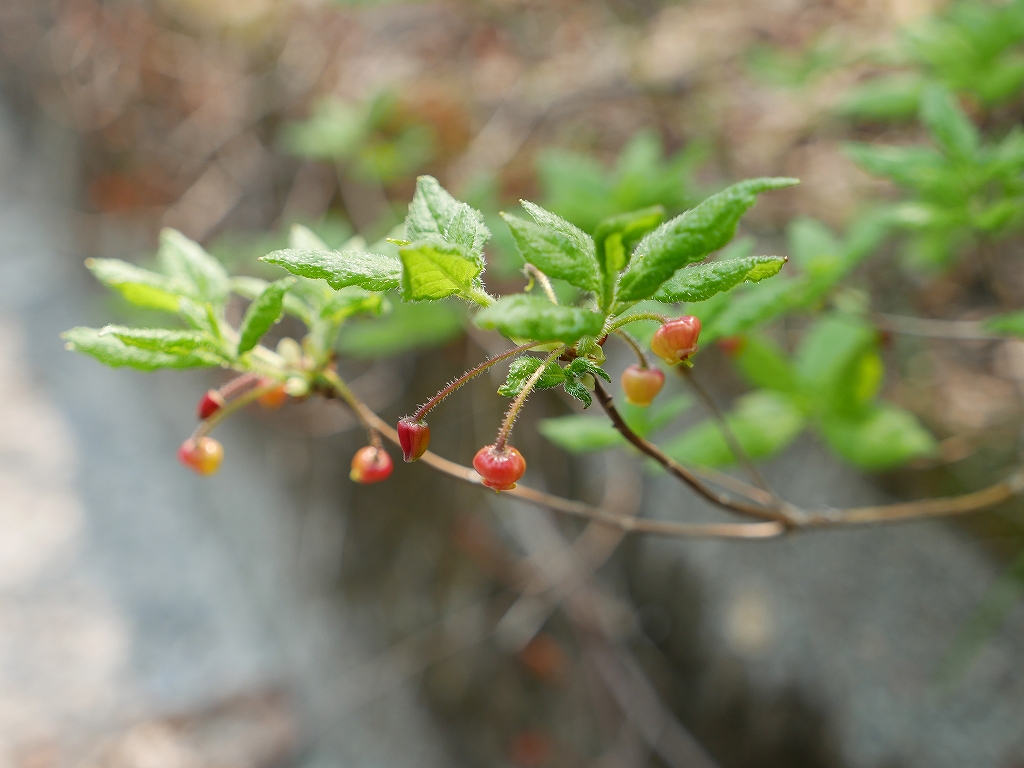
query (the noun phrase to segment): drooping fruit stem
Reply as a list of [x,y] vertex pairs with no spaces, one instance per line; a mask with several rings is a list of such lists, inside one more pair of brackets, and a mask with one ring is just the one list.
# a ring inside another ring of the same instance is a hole
[[375,448],[382,449],[383,444],[378,430],[365,417],[362,404],[346,383],[333,368],[326,368],[319,373],[347,404],[367,433],[370,444]]
[[223,406],[198,425],[192,436],[193,440],[209,434],[221,422],[237,411],[256,400],[260,397],[280,387],[280,382],[276,381],[270,382],[250,389],[230,400]]
[[418,409],[412,417],[415,422],[422,421],[426,414],[447,397],[469,381],[499,362],[538,345],[538,341],[527,344],[521,345],[486,360],[463,374],[451,382]]
[[565,346],[560,346],[549,354],[535,372],[527,380],[518,394],[511,404],[505,415],[493,447],[498,452],[504,451],[507,440],[516,419],[526,400],[545,372],[549,364],[560,356],[565,351]]
[[639,343],[633,336],[623,329],[615,329],[614,333],[622,339],[633,351],[637,356],[640,367],[644,369],[649,368],[649,364],[645,354]]

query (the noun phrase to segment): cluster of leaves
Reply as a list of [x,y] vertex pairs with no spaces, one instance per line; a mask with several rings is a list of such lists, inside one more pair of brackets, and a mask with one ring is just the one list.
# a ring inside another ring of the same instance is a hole
[[[586,376],[607,376],[599,366],[605,357],[597,341],[614,328],[631,322],[628,311],[646,299],[674,303],[680,290],[697,291],[709,297],[747,280],[759,280],[777,273],[784,262],[783,258],[747,256],[713,263],[694,270],[683,270],[727,244],[734,234],[739,219],[761,192],[792,185],[792,179],[757,179],[739,183],[666,223],[660,206],[611,217],[596,225],[594,237],[556,214],[528,201],[521,203],[532,220],[503,215],[522,258],[547,277],[562,280],[578,289],[580,298],[573,304],[560,304],[529,292],[493,298],[486,291],[482,277],[485,266],[483,248],[491,235],[480,212],[451,196],[431,177],[420,177],[401,232],[390,239],[396,254],[348,250],[290,249],[269,254],[264,260],[281,266],[300,277],[325,280],[333,289],[357,287],[370,291],[400,291],[402,302],[432,302],[454,297],[482,307],[472,320],[478,327],[498,332],[517,342],[566,349],[565,361],[553,360],[535,386],[560,387],[589,406]],[[502,394],[516,396],[542,363],[535,357],[526,356],[514,362]],[[679,284],[672,279],[681,269],[685,273]]]
[[[284,378],[289,368],[281,356],[258,343],[285,312],[302,321],[308,329],[300,355],[305,356],[308,369],[324,364],[331,356],[338,330],[351,315],[380,313],[387,306],[379,295],[353,287],[339,292],[320,282],[290,277],[271,282],[251,277],[230,277],[220,262],[199,245],[173,229],[162,231],[155,272],[117,259],[90,259],[86,264],[98,280],[118,292],[132,305],[175,315],[180,327],[143,329],[108,326],[100,329],[77,327],[63,334],[69,348],[92,355],[111,367],[125,366],[143,370],[221,367]],[[237,329],[225,320],[225,310],[231,292],[251,301]],[[327,249],[310,230],[295,226],[291,242],[300,248]]]
[[692,176],[698,165],[704,160],[706,148],[698,142],[692,143],[670,157],[665,157],[662,141],[656,132],[645,130],[636,133],[623,148],[613,168],[607,169],[593,157],[558,149],[548,149],[538,155],[537,168],[545,207],[589,233],[594,233],[599,223],[614,215],[657,205],[661,205],[670,216],[693,206],[697,201]]
[[967,246],[979,240],[993,240],[1020,228],[1024,222],[1024,134],[1017,128],[998,141],[986,143],[973,123],[947,91],[937,84],[925,88],[921,98],[920,117],[935,146],[883,146],[868,144],[847,144],[847,151],[859,165],[872,174],[889,178],[906,190],[912,197],[892,209],[890,222],[909,233],[902,253],[914,267],[932,269],[944,267]]
[[905,31],[899,50],[887,56],[898,70],[869,80],[846,94],[840,106],[841,114],[855,119],[878,120],[903,120],[913,118],[920,109],[922,96],[930,83],[937,83],[958,94],[966,94],[984,108],[992,108],[1015,98],[1024,84],[1024,2],[1017,0],[1001,4],[969,0],[953,4],[940,15],[926,17]]
[[[864,220],[841,241],[821,223],[812,219],[798,219],[790,226],[790,250],[796,270],[784,278],[709,297],[697,290],[665,296],[698,303],[687,308],[706,324],[700,340],[725,339],[739,351],[735,354],[736,369],[754,389],[739,398],[724,419],[745,453],[758,460],[776,455],[808,428],[813,428],[838,455],[853,464],[868,470],[888,469],[935,453],[936,441],[912,414],[878,398],[885,373],[876,334],[863,317],[856,302],[836,294],[840,281],[877,245],[885,230],[885,222]],[[679,462],[716,466],[730,464],[736,460],[717,422],[709,418],[663,443],[663,450]],[[580,415],[549,419],[541,426],[544,434],[568,451],[580,454],[623,443],[611,427],[600,420]],[[771,341],[755,332],[759,326],[787,312],[815,310],[831,295],[839,305],[852,304],[847,312],[834,310],[814,319],[792,358]],[[724,255],[726,260],[679,271],[661,292],[714,265],[737,262],[736,255],[753,247],[751,241],[739,241]],[[640,433],[645,435],[667,424],[654,416],[629,422]],[[744,257],[757,269],[758,257]]]
[[332,98],[322,100],[308,119],[286,125],[281,136],[286,150],[301,157],[343,164],[352,177],[358,180],[388,183],[412,175],[435,155],[435,140],[432,127],[403,119],[397,97],[393,92],[384,90],[365,102],[347,102]]

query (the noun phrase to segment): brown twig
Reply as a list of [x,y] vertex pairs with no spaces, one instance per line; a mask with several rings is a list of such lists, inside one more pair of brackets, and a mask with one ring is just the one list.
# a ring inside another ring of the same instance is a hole
[[770,496],[772,505],[782,510],[784,502],[770,486],[742,446],[713,397],[700,383],[688,367],[680,365],[676,367],[679,373],[697,394],[716,423],[728,446],[733,455],[753,482]]
[[630,428],[615,406],[610,395],[600,382],[595,381],[595,395],[617,430],[636,448],[654,460],[669,472],[688,485],[698,494],[714,504],[736,513],[775,521],[786,525],[791,524],[789,517],[784,511],[768,506],[735,499],[729,495],[713,489],[692,471],[665,454],[660,448],[641,437]]
[[[622,419],[607,392],[598,383],[595,392],[616,427],[629,442],[710,501],[731,511],[762,517],[772,516],[768,521],[753,523],[687,523],[634,518],[520,485],[506,493],[529,503],[555,511],[599,522],[624,531],[683,538],[765,539],[804,529],[889,522],[964,514],[979,511],[1024,494],[1024,466],[1002,481],[979,491],[958,496],[885,505],[844,509],[807,511],[786,502],[782,512],[769,507],[738,501],[709,487],[698,473],[684,467],[667,456],[657,447],[635,434]],[[434,469],[466,483],[482,486],[480,477],[474,470],[428,451],[418,460]],[[370,426],[395,445],[399,445],[397,431],[358,400],[345,401],[356,411],[361,422]],[[734,481],[737,487],[743,487],[742,481]],[[325,378],[332,390],[334,383]]]

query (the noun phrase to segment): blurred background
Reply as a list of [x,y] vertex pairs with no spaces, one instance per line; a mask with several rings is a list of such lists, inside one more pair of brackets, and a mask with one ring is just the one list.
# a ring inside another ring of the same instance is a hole
[[[116,372],[64,351],[58,332],[75,325],[155,321],[95,284],[82,262],[93,255],[151,264],[160,227],[178,227],[239,274],[275,275],[258,257],[286,244],[290,225],[304,224],[335,248],[357,233],[372,243],[402,220],[418,174],[429,173],[489,217],[488,288],[518,291],[526,280],[498,211],[530,198],[588,230],[609,215],[661,203],[673,216],[735,180],[759,175],[799,176],[801,186],[765,196],[742,222],[743,247],[790,256],[798,280],[826,273],[824,287],[773,316],[753,297],[708,342],[695,370],[725,408],[756,386],[735,350],[754,329],[792,353],[817,315],[839,305],[875,318],[871,392],[912,414],[918,449],[887,460],[886,445],[855,449],[824,427],[799,423],[767,438],[764,472],[784,497],[809,506],[861,505],[978,489],[1015,467],[1024,407],[1024,342],[980,322],[1024,307],[1021,230],[1024,198],[1024,4],[917,0],[512,0],[425,2],[295,0],[4,0],[0,7],[0,763],[14,767],[545,766],[1024,767],[1024,518],[1013,504],[965,520],[803,534],[764,543],[630,539],[459,485],[418,465],[398,466],[389,483],[359,488],[347,480],[348,460],[364,438],[345,409],[314,400],[246,414],[222,428],[228,459],[216,478],[199,480],[175,464],[174,449],[193,427],[195,402],[222,374]],[[339,368],[369,405],[394,422],[464,369],[505,347],[466,325],[460,306],[395,304],[391,314],[343,328]],[[721,516],[679,486],[600,437],[567,453],[556,427],[576,406],[542,392],[516,430],[516,444],[530,459],[529,485],[650,517],[711,520]],[[502,380],[483,377],[432,415],[433,449],[464,464],[492,434],[506,403],[493,393]],[[716,464],[691,437],[705,415],[674,380],[660,417],[680,459]],[[966,154],[921,111],[922,93],[938,84],[978,129],[982,150]],[[630,362],[621,350],[609,350],[613,375]],[[833,276],[820,255],[850,263]],[[302,333],[286,319],[275,334]]]

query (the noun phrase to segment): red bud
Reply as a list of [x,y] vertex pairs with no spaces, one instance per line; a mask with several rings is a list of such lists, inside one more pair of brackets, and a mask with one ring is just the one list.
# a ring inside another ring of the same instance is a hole
[[402,448],[404,460],[410,462],[417,460],[426,452],[430,439],[430,426],[424,422],[414,421],[412,417],[405,417],[398,422],[397,429],[400,444]]
[[208,418],[225,405],[226,401],[219,391],[211,389],[204,394],[197,406],[197,419],[204,420]]

